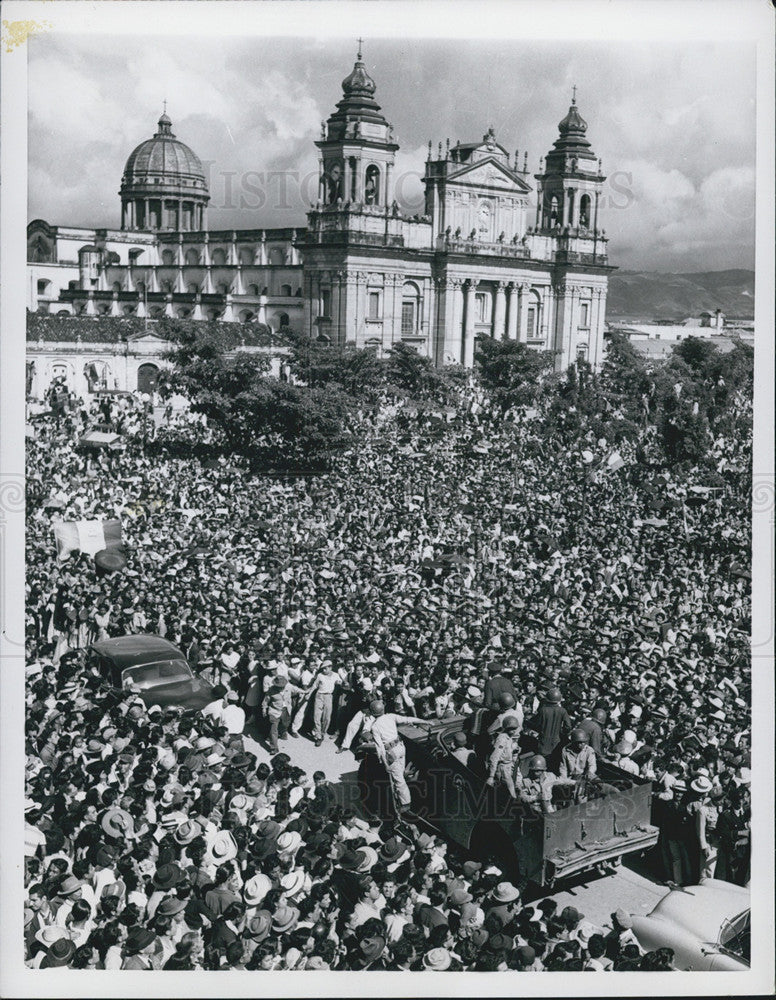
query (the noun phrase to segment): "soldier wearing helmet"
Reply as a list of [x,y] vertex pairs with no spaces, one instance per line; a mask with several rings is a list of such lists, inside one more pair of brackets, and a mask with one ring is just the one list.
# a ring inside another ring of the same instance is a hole
[[517,798],[517,793],[515,785],[515,777],[519,772],[517,767],[520,753],[519,740],[519,722],[514,716],[507,716],[502,723],[502,731],[497,735],[489,760],[489,772],[486,784],[494,786],[497,780],[505,784],[509,793],[512,798]]
[[559,770],[559,777],[578,783],[586,782],[595,778],[597,772],[596,761],[596,755],[589,743],[587,732],[580,726],[571,731],[569,738],[569,745],[562,749]]
[[597,755],[600,755],[608,742],[604,729],[607,722],[607,713],[603,708],[597,707],[580,723],[579,728],[585,731],[588,737],[588,742],[590,746]]
[[488,733],[492,735],[499,732],[503,729],[503,722],[508,718],[515,718],[518,723],[518,734],[523,728],[524,715],[522,707],[509,692],[504,692],[499,695],[497,704],[499,712],[495,719],[488,727]]
[[520,799],[530,807],[532,811],[539,813],[550,813],[555,811],[552,801],[553,789],[557,780],[556,776],[547,770],[547,763],[544,755],[536,755],[529,761],[528,774],[522,781],[520,788]]

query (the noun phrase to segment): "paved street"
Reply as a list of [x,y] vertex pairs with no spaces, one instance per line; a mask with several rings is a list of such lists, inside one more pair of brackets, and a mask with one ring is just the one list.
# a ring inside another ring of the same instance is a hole
[[[584,873],[566,882],[560,890],[547,895],[557,900],[559,908],[572,905],[585,914],[585,918],[595,925],[608,929],[611,925],[610,915],[618,906],[632,913],[644,914],[650,911],[668,890],[665,886],[657,884],[641,873],[639,859],[635,859],[611,874],[603,877],[592,873]],[[311,774],[315,770],[321,769],[338,789],[340,801],[359,809],[359,801],[356,783],[357,761],[350,751],[337,755],[333,740],[327,739],[319,749],[306,737],[289,738],[280,744],[281,750],[289,755],[293,763]],[[247,736],[246,741],[247,749],[258,757],[259,761],[269,761],[271,756],[261,743]]]

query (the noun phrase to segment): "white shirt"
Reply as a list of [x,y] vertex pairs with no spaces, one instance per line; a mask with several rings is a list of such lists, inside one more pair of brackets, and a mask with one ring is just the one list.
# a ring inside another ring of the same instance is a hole
[[379,755],[381,759],[385,757],[387,745],[399,739],[396,722],[405,722],[410,723],[424,721],[415,717],[403,716],[392,713],[388,713],[376,718],[373,723],[371,732]]
[[319,673],[315,681],[313,687],[313,691],[316,691],[323,695],[332,695],[339,678],[333,671],[331,674]]
[[221,711],[221,722],[227,729],[230,734],[242,734],[245,726],[245,711],[236,704],[229,704]]

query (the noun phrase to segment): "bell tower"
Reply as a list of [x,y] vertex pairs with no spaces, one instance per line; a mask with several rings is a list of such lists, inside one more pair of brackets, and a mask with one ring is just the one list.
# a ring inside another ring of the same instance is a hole
[[342,81],[343,96],[327,122],[322,122],[321,138],[315,144],[320,149],[319,202],[324,205],[351,204],[384,208],[392,205],[394,198],[393,166],[398,145],[394,140],[393,132],[374,97],[376,86],[362,61],[361,38],[353,71]]
[[598,220],[600,196],[605,178],[601,172],[601,161],[597,159],[586,136],[587,124],[579,113],[576,103],[576,87],[574,87],[571,105],[567,114],[559,124],[559,134],[546,158],[543,171],[534,176],[538,183],[536,229],[553,232],[569,232],[593,236],[598,235]]

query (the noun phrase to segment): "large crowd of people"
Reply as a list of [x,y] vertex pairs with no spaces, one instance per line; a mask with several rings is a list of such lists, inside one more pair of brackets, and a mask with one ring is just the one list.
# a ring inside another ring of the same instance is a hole
[[[703,469],[649,469],[623,444],[613,472],[606,469],[612,445],[589,436],[570,448],[534,418],[502,419],[472,390],[472,406],[431,416],[389,402],[364,420],[358,444],[323,475],[287,479],[250,475],[237,460],[195,460],[179,446],[207,431],[183,413],[157,430],[133,396],[69,403],[37,415],[28,445],[27,580],[26,960],[30,967],[121,969],[671,970],[671,949],[644,953],[618,901],[608,927],[596,927],[571,906],[559,911],[552,899],[529,903],[496,863],[468,859],[413,823],[395,718],[433,721],[457,714],[486,719],[492,732],[484,777],[538,809],[553,808],[553,795],[542,790],[547,773],[577,795],[600,759],[654,782],[654,819],[661,831],[653,861],[657,878],[683,886],[711,876],[744,885],[749,879],[750,710],[748,441],[722,440],[712,486]],[[213,700],[202,710],[146,705],[137,689],[112,690],[86,656],[93,641],[134,633],[162,635],[182,649],[195,672],[213,686]],[[333,740],[342,754],[371,740],[389,772],[402,819],[377,823],[362,818],[320,771],[310,775],[293,766],[288,751],[296,739]],[[106,574],[84,552],[58,557],[54,521],[120,519],[127,566]],[[82,449],[79,438],[94,423],[111,424],[124,438],[118,451]],[[519,776],[509,762],[525,751],[533,754],[529,777]],[[250,752],[249,734],[272,754],[267,764]]]

